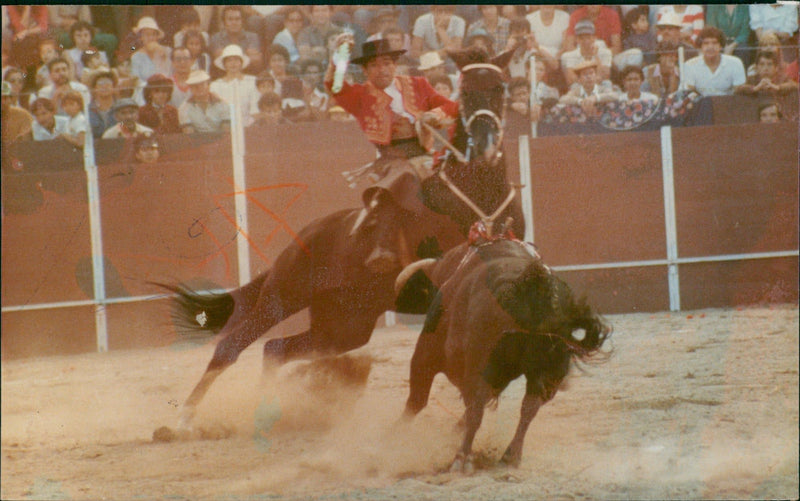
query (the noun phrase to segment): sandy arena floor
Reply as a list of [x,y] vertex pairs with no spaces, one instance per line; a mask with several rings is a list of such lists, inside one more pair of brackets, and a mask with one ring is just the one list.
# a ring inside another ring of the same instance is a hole
[[261,342],[254,344],[217,382],[199,408],[193,438],[154,443],[154,430],[177,423],[179,407],[201,375],[212,353],[214,343],[6,362],[2,363],[2,499],[195,500],[199,499],[250,500],[286,499],[433,500],[798,498],[798,307],[792,306],[610,316],[614,353],[607,362],[573,371],[568,388],[543,408],[529,429],[521,467],[512,470],[495,464],[514,432],[524,383],[517,381],[502,395],[497,411],[488,411],[475,443],[482,467],[472,476],[446,472],[460,438],[454,425],[463,409],[455,388],[441,375],[435,380],[430,403],[407,430],[395,426],[407,395],[408,366],[418,330],[401,326],[377,330],[369,345],[348,355],[354,361],[371,360],[371,373],[362,394],[334,384],[323,385],[306,363],[287,364],[267,385],[260,384]]

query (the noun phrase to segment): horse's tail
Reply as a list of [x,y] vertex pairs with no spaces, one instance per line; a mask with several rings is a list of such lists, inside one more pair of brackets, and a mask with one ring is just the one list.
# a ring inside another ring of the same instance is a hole
[[174,285],[159,283],[153,284],[177,294],[172,300],[172,317],[175,325],[181,332],[204,333],[211,335],[215,335],[223,328],[234,311],[235,301],[232,295],[226,292],[218,293],[198,293],[184,284]]

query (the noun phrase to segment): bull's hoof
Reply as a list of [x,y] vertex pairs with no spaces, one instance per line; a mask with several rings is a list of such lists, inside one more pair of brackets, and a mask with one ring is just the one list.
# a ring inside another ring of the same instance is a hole
[[461,473],[469,475],[473,473],[475,469],[474,464],[473,458],[471,454],[466,456],[462,453],[459,453],[456,457],[451,465],[450,470],[451,473]]
[[387,273],[400,267],[400,263],[396,254],[382,247],[376,247],[367,258],[364,263],[368,270],[373,273],[380,274]]

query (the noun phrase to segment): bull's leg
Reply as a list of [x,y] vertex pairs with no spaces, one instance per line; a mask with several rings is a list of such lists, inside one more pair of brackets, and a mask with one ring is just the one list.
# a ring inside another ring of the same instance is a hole
[[474,396],[465,399],[467,407],[465,412],[466,428],[464,438],[461,447],[454,460],[451,466],[451,472],[463,472],[468,474],[474,472],[474,466],[472,452],[472,445],[476,434],[481,424],[486,404],[490,398],[492,392],[489,385],[481,381],[477,386]]
[[522,402],[520,419],[514,436],[508,447],[501,458],[502,462],[515,467],[519,466],[521,459],[524,439],[529,426],[539,409],[546,402],[541,396],[534,394],[526,393]]
[[442,315],[441,294],[437,294],[431,305],[422,330],[417,342],[410,366],[410,390],[403,417],[408,420],[421,411],[427,404],[433,380],[437,373],[445,371],[444,363],[446,359],[445,348],[446,333],[438,331],[445,329],[437,329]]

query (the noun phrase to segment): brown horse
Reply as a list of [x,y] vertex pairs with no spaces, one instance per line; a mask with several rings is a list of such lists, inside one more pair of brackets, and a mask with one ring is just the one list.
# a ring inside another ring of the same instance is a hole
[[[515,230],[521,233],[524,226],[521,209],[509,184],[501,151],[504,104],[502,68],[510,61],[511,51],[490,60],[484,52],[474,50],[451,54],[462,70],[460,115],[452,143],[452,152],[434,175],[410,190],[414,197],[423,197],[425,212],[407,210],[402,204],[381,199],[385,194],[379,190],[368,190],[367,205],[376,210],[353,209],[343,210],[314,221],[298,233],[300,245],[295,241],[283,250],[271,268],[243,287],[224,294],[199,294],[184,286],[162,285],[177,293],[174,315],[177,321],[190,331],[222,335],[206,371],[184,404],[180,426],[188,428],[197,406],[217,376],[236,361],[242,351],[276,325],[297,312],[309,307],[310,327],[300,334],[268,340],[264,347],[265,368],[295,359],[338,354],[360,347],[369,341],[378,317],[387,310],[425,313],[429,300],[423,295],[409,294],[395,304],[394,281],[404,265],[421,258],[438,256],[463,241],[472,223],[513,220]],[[376,245],[397,238],[401,248],[408,249],[401,262],[389,269],[377,270],[368,268],[364,263]]]
[[[516,240],[499,239],[472,246],[465,244],[451,250],[441,260],[429,264],[426,270],[441,287],[431,304],[411,362],[409,396],[403,417],[410,419],[426,406],[434,376],[442,371],[459,390],[466,406],[464,417],[466,432],[460,449],[450,470],[470,472],[473,468],[472,442],[481,423],[485,405],[498,397],[511,381],[522,375],[526,376],[526,388],[516,434],[500,460],[516,467],[521,459],[524,438],[530,423],[542,405],[553,398],[568,372],[573,358],[585,359],[598,352],[611,330],[583,300],[575,301],[568,285],[553,274],[531,247]],[[583,331],[583,338],[574,335],[574,331]]]

